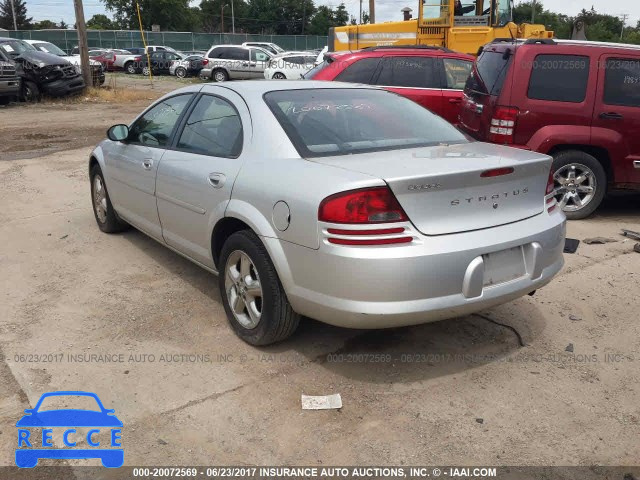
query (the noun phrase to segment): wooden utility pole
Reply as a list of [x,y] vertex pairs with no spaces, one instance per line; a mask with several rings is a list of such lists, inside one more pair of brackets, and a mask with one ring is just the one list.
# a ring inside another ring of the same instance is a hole
[[14,0],[9,0],[11,1],[11,5],[12,13],[13,17],[14,31],[17,31],[17,25],[15,9]]
[[86,27],[84,14],[82,0],[74,0],[75,13],[76,17],[76,23],[78,35],[78,44],[80,53],[81,69],[85,84],[86,87],[90,87],[93,85],[92,74],[88,51],[88,43]]
[[376,23],[375,22],[375,0],[369,0],[369,22],[372,24]]

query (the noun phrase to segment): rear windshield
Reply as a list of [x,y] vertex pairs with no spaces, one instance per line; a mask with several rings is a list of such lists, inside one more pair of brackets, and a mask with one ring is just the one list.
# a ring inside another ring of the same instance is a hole
[[386,90],[364,89],[319,89],[274,91],[264,95],[265,100],[302,157],[319,157],[456,143],[468,143],[466,137],[450,124],[412,101]]
[[476,92],[493,95],[498,95],[502,88],[506,74],[510,65],[512,56],[508,53],[502,52],[484,51],[477,59],[475,67],[468,79],[465,88]]
[[322,70],[327,66],[329,65],[329,61],[325,60],[310,70],[305,74],[304,73],[303,78],[307,80],[311,80]]

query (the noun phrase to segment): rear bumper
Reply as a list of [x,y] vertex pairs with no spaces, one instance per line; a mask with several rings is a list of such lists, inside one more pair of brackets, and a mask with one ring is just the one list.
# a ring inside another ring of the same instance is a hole
[[[322,242],[319,249],[315,250],[275,239],[264,239],[270,253],[279,250],[273,241],[280,244],[284,259],[274,259],[292,307],[301,314],[334,325],[352,328],[387,328],[425,323],[468,314],[513,300],[545,285],[560,271],[564,263],[565,215],[559,211],[550,214],[544,213],[523,221],[488,229],[457,234],[428,237],[422,235],[419,241],[406,246],[374,247],[345,247]],[[526,273],[518,278],[489,286],[484,286],[482,274],[474,276],[474,266],[482,255],[522,246],[526,262]],[[286,267],[279,269],[278,260],[286,260]]]
[[47,95],[55,97],[60,97],[73,94],[83,90],[85,86],[82,76],[78,76],[72,79],[63,79],[48,83],[42,84],[41,88]]

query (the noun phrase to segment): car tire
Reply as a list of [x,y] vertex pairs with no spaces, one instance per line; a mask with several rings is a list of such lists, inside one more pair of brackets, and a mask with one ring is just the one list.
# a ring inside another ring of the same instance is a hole
[[284,74],[280,72],[277,72],[273,74],[272,79],[279,80],[284,80],[287,78]]
[[222,69],[217,69],[212,72],[212,80],[219,83],[224,82],[229,80],[229,77],[226,71]]
[[595,157],[585,152],[577,150],[567,150],[553,154],[554,185],[558,202],[568,219],[573,220],[586,218],[594,212],[601,203],[605,195],[607,187],[607,177],[604,167]]
[[21,98],[24,102],[37,102],[41,99],[41,94],[37,84],[31,81],[24,81],[22,85]]
[[136,70],[137,70],[133,61],[128,61],[124,66],[124,70],[125,70],[127,74],[133,74],[137,73]]
[[186,78],[187,76],[187,70],[183,67],[178,67],[177,69],[176,67],[175,73],[176,77],[181,78]]
[[146,66],[142,68],[142,75],[145,76],[149,76],[150,70],[149,72],[149,67],[146,67]]
[[101,231],[105,233],[115,233],[120,232],[128,228],[128,224],[119,218],[112,205],[109,196],[101,169],[98,165],[94,165],[90,170],[90,180],[92,205],[96,221]]
[[219,288],[225,312],[233,330],[244,341],[253,345],[268,345],[284,340],[294,333],[300,321],[300,315],[295,312],[290,305],[274,266],[263,244],[255,233],[249,230],[244,230],[232,234],[223,245],[219,263]]

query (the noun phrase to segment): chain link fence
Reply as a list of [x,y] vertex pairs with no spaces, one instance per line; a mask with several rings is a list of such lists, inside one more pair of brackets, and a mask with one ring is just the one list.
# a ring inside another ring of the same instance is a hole
[[[320,49],[327,45],[327,36],[293,35],[289,36],[283,35],[226,34],[215,34],[184,32],[145,32],[146,44],[153,45],[162,45],[171,47],[178,51],[207,50],[213,45],[226,44],[239,44],[250,41],[269,42],[277,44],[286,50],[309,50]],[[88,48],[114,48],[123,49],[143,46],[141,35],[138,31],[88,30]],[[53,43],[68,53],[78,44],[77,30],[23,30],[21,31],[8,31],[9,36],[14,38],[47,41]]]

